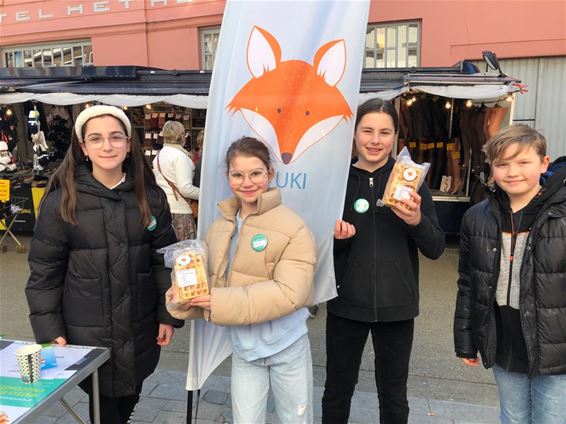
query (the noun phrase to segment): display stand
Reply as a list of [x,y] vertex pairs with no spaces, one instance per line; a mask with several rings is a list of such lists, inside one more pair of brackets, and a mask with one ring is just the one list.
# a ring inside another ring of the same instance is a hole
[[[7,414],[11,424],[18,424],[33,423],[45,410],[59,400],[66,409],[72,409],[64,399],[64,395],[74,388],[87,377],[92,375],[94,423],[100,424],[100,412],[98,374],[98,368],[111,357],[107,348],[68,345],[64,347],[54,346],[55,354],[57,361],[57,367],[41,371],[40,381],[32,384],[24,384],[21,380],[15,354],[16,349],[31,342],[0,339],[0,381],[2,388],[0,395],[0,410]],[[70,414],[79,422],[83,422],[74,411]]]

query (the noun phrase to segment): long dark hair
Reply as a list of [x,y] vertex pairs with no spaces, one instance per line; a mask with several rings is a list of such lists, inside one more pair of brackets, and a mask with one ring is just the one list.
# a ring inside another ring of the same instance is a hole
[[359,106],[357,110],[356,118],[355,122],[354,131],[357,130],[358,125],[361,120],[366,114],[375,112],[384,113],[390,116],[393,121],[395,134],[398,132],[399,125],[399,121],[398,114],[394,105],[393,102],[384,100],[378,98],[374,98],[366,101]]
[[[92,172],[92,163],[88,161],[81,148],[79,139],[73,130],[71,143],[62,162],[50,179],[46,189],[46,195],[51,192],[57,190],[61,191],[60,211],[63,221],[75,225],[79,225],[76,216],[77,192],[75,177],[77,167],[86,164]],[[122,165],[124,171],[129,173],[134,181],[134,189],[144,226],[150,225],[151,212],[146,192],[147,187],[157,188],[155,177],[144,154],[140,143],[134,133],[131,138],[131,146],[130,151]],[[111,116],[119,122],[126,134],[126,129],[121,120],[111,115],[100,115],[95,117]],[[84,140],[86,124],[82,128],[81,138]]]

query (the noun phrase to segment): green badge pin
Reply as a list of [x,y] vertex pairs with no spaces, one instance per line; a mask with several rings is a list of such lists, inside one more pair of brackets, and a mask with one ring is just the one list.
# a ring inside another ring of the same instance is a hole
[[252,237],[251,244],[252,249],[256,251],[256,252],[260,252],[264,250],[266,247],[268,242],[266,236],[262,234],[257,234]]
[[154,231],[157,226],[157,220],[155,216],[153,215],[151,215],[150,220],[150,224],[145,228],[149,231]]
[[355,201],[354,206],[354,210],[358,213],[364,213],[368,211],[369,207],[369,203],[366,199],[360,198]]

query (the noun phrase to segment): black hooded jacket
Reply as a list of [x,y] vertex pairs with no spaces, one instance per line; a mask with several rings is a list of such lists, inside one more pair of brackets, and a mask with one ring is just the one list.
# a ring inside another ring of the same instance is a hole
[[100,368],[99,373],[101,394],[110,397],[131,396],[147,376],[153,372],[159,359],[160,348],[156,343],[159,322],[181,328],[183,322],[172,318],[165,308],[164,295],[170,284],[170,271],[164,266],[162,254],[156,254],[157,249],[177,241],[171,225],[171,218],[165,194],[158,188],[146,188],[152,214],[156,219],[156,227],[151,230],[144,228],[134,190],[134,181],[130,178],[113,190],[107,188],[93,178],[88,167],[77,168],[76,183],[78,195],[76,213],[80,225],[71,225],[62,220],[59,207],[61,194],[59,189],[49,193],[44,200],[35,229],[28,258],[31,272],[26,289],[32,327],[37,343],[49,342],[62,335],[71,344],[107,347],[111,349],[111,359]]
[[[427,258],[436,259],[442,254],[445,246],[444,234],[438,223],[435,208],[427,184],[423,184],[418,193],[422,198],[421,208],[422,218],[421,223],[415,226],[409,226],[394,214],[390,208],[376,206],[377,199],[382,199],[386,184],[393,167],[395,160],[390,157],[385,166],[371,173],[351,165],[348,180],[343,219],[356,227],[355,237],[343,240],[334,240],[334,262],[338,296],[327,303],[327,308],[330,313],[341,317],[364,322],[387,321],[400,321],[414,318],[418,315],[419,293],[418,277],[419,273],[418,254],[419,249]],[[366,199],[370,208],[365,212],[356,212],[354,205],[358,199]]]
[[472,358],[479,352],[485,367],[490,368],[496,363],[508,370],[527,373],[532,377],[542,374],[566,374],[566,167],[545,181],[539,194],[519,213],[523,213],[519,231],[528,231],[519,273],[519,310],[505,306],[498,306],[495,301],[501,263],[508,262],[501,259],[502,241],[502,231],[508,231],[509,207],[505,194],[497,188],[489,198],[474,206],[465,215],[462,223],[461,234],[458,291],[454,323],[454,339],[456,356]]

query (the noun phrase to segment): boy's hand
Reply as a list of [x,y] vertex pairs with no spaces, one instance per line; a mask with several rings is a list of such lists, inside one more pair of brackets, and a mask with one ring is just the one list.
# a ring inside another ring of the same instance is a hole
[[211,309],[211,295],[204,295],[206,296],[201,296],[194,298],[190,300],[190,306],[193,307],[199,307],[210,311]]
[[160,322],[159,326],[157,338],[157,344],[163,347],[169,345],[170,342],[173,336],[174,330],[173,326],[168,324],[161,324]]
[[410,193],[410,199],[402,200],[402,205],[397,204],[391,207],[392,211],[401,219],[408,225],[413,226],[420,224],[421,220],[421,196],[416,192],[414,191]]
[[480,360],[477,356],[476,358],[461,358],[463,363],[468,366],[474,367],[480,364]]
[[345,239],[350,238],[354,236],[356,232],[354,225],[342,220],[338,219],[335,224],[334,233],[334,237],[337,239]]

